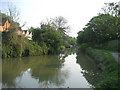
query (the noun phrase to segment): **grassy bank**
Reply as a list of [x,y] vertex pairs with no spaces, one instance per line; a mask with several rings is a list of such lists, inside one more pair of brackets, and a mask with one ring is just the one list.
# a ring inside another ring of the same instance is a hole
[[100,83],[95,86],[97,88],[107,89],[105,88],[120,88],[119,80],[120,80],[119,76],[120,72],[120,68],[119,68],[120,66],[115,60],[113,56],[112,57],[111,53],[105,50],[101,50],[95,49],[89,47],[89,48],[86,49],[85,52],[86,53],[91,57],[95,60],[94,61],[98,64],[98,66],[102,71],[101,76],[102,80],[98,82]]

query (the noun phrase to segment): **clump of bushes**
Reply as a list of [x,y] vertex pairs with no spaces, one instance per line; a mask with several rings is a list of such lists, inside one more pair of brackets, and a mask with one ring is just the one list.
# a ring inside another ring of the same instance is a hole
[[107,43],[98,44],[100,45],[96,44],[98,45],[94,45],[94,48],[103,49],[115,52],[120,52],[120,48],[118,46],[120,43],[120,41],[118,40],[112,40],[110,41],[105,42]]
[[79,48],[81,52],[85,53],[88,46],[88,44],[86,43],[84,43],[80,45]]
[[27,39],[23,37],[16,34],[15,31],[10,31],[6,32],[2,32],[2,56],[3,58],[14,57],[30,56],[32,56],[46,54],[48,53],[48,48],[45,46],[42,47],[35,42],[34,41],[30,41]]
[[59,48],[60,51],[64,51],[65,50],[65,46],[61,45]]

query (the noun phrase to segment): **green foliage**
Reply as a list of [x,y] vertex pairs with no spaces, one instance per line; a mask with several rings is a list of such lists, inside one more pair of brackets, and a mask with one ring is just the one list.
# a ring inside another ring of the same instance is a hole
[[120,27],[119,22],[120,22],[120,18],[111,16],[112,15],[102,14],[98,16],[92,18],[83,30],[84,31],[80,31],[78,34],[77,40],[78,44],[87,43],[91,42],[95,44],[105,43],[106,42],[112,40],[120,39],[120,29],[119,31]]
[[62,51],[66,50],[65,49],[65,46],[60,46],[59,50],[60,49]]
[[42,47],[42,51],[44,55],[48,54],[48,51],[49,49],[46,45],[45,43]]
[[[114,71],[113,72],[104,74],[103,79],[96,87],[97,88],[111,88],[114,89],[112,88],[119,89],[120,88],[118,80],[119,82],[120,78],[118,76],[118,71],[116,70]],[[119,72],[120,74],[120,71]]]
[[16,29],[15,27],[9,27],[8,30],[13,31],[17,30]]
[[36,43],[32,41],[30,41],[25,38],[21,36],[19,36],[13,31],[9,31],[7,32],[2,32],[2,56],[3,58],[14,57],[28,56],[30,55],[33,56],[31,55],[36,55],[47,54],[43,52],[43,49],[45,49],[41,47]]
[[80,45],[79,48],[81,52],[85,53],[86,50],[88,46],[88,44],[84,43]]
[[[52,19],[46,23],[45,21],[44,23],[42,22],[39,28],[30,28],[30,30],[33,34],[33,41],[37,42],[39,45],[43,47],[44,46],[46,46],[48,49],[48,54],[57,54],[61,52],[62,51],[64,50],[60,49],[62,45],[63,46],[66,47],[64,48],[71,46],[69,45],[75,46],[76,42],[76,39],[68,36],[68,35],[65,34],[65,29],[66,31],[67,27],[65,27],[65,24],[68,22],[64,21],[64,18],[60,17],[58,18]],[[59,30],[60,28],[61,26],[61,30]],[[66,23],[63,23],[64,22]]]
[[[68,22],[64,21],[64,18],[60,17],[59,18],[53,19],[52,22],[50,21],[46,23],[41,23],[40,27],[39,28],[35,28],[31,27],[29,30],[31,33],[32,31],[32,39],[34,40],[30,41],[28,40],[22,36],[17,35],[16,31],[18,26],[19,26],[19,23],[15,22],[12,23],[12,27],[10,27],[8,32],[2,32],[3,42],[2,40],[3,46],[3,48],[7,48],[1,52],[3,52],[3,55],[2,55],[4,58],[9,57],[13,57],[30,56],[34,55],[49,54],[57,54],[63,51],[64,51],[65,48],[71,46],[69,45],[75,46],[76,42],[76,39],[68,36],[68,35],[65,34],[65,32],[67,28],[65,24]],[[64,34],[62,33],[63,31],[64,33]],[[61,26],[61,30],[60,28]],[[62,22],[63,21],[65,22]]]
[[104,45],[104,49],[116,52],[120,52],[120,48],[119,47],[120,43],[119,40],[113,40],[109,41],[106,43],[102,45]]
[[[7,52],[9,53],[5,55],[10,55],[7,57],[11,56],[12,57],[21,56],[22,54],[22,52],[24,48],[24,43],[22,39],[23,38],[20,38],[14,31],[11,31],[7,32],[2,32],[2,40],[3,48],[6,48],[6,52],[5,50],[6,54]],[[3,56],[4,58],[4,54],[3,52]],[[4,49],[3,50],[4,52]]]
[[103,13],[108,14],[114,16],[119,17],[120,13],[120,11],[119,6],[120,8],[119,2],[114,3],[116,2],[112,2],[110,3],[105,3],[105,6],[102,8],[103,12]]
[[76,38],[72,37],[68,37],[70,36],[66,37],[69,39],[67,40],[70,46],[71,44],[74,48],[77,44],[76,43]]
[[57,53],[59,52],[57,52],[60,46],[61,40],[61,36],[59,32],[52,30],[54,31],[48,31],[46,34],[47,37],[46,37],[44,41],[45,41],[46,44],[49,48],[49,53],[54,53],[52,54]]
[[44,54],[43,53],[42,47],[41,47],[36,43],[35,42],[26,40],[26,47],[23,53],[23,56],[32,56]]
[[[34,28],[32,26],[29,30],[31,33],[32,31],[32,37],[33,41],[30,41],[26,39],[22,36],[17,35],[16,30],[18,30],[19,26],[19,23],[11,20],[11,26],[8,30],[10,31],[6,32],[2,32],[3,42],[2,40],[3,46],[3,48],[7,48],[1,52],[3,52],[2,56],[5,57],[16,57],[37,55],[46,54],[57,54],[63,51],[66,47],[75,46],[76,42],[76,39],[68,36],[68,35],[65,34],[68,32],[69,26],[68,27],[66,19],[60,16],[50,20],[50,21],[41,23],[39,28]],[[5,14],[2,16],[8,17]]]
[[49,54],[53,54],[58,53],[58,50],[60,46],[61,38],[62,40],[60,32],[55,30],[51,27],[48,25],[44,26],[40,27],[42,28],[37,28],[33,30],[33,41],[37,42],[40,46],[44,46],[45,49],[45,44],[47,48],[49,48],[48,52]]
[[0,52],[2,52],[2,32],[0,32]]
[[100,50],[89,48],[87,48],[86,53],[94,59],[97,64],[98,62],[98,67],[102,70],[102,74],[101,77],[102,75],[102,80],[98,82],[100,83],[96,85],[96,88],[120,88],[119,84],[118,80],[119,82],[120,78],[118,76],[120,72],[119,66],[120,66],[120,64],[118,64],[118,61],[117,63],[114,57],[113,57],[111,53],[105,50]]
[[[103,90],[107,88],[120,88],[119,82],[118,82],[120,79],[118,76],[118,75],[120,72],[119,68],[118,68],[120,65],[116,61],[115,59],[110,52],[106,51],[107,50],[114,51],[116,52],[120,51],[118,47],[119,43],[118,41],[120,38],[120,28],[119,21],[120,23],[120,18],[115,16],[108,13],[106,14],[101,14],[97,16],[92,18],[83,30],[78,32],[77,43],[77,44],[81,46],[79,46],[81,51],[85,52],[86,53],[91,57],[95,60],[94,61],[98,64],[98,66],[102,72],[101,75],[101,81],[100,79],[99,84],[95,85],[96,88],[102,90],[103,88]],[[104,49],[106,49],[105,50],[101,50],[93,49],[91,47],[95,48]],[[110,7],[114,7],[115,6],[111,3],[112,6]]]
[[94,45],[94,49],[95,48],[103,49],[116,52],[120,52],[120,49],[118,45],[120,44],[119,40],[113,40],[109,41],[105,43],[97,45]]

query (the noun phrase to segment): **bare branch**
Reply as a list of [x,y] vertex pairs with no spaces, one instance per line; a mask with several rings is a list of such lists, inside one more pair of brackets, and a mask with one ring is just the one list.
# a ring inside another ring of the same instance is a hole
[[119,16],[120,10],[119,6],[120,8],[120,2],[115,3],[113,2],[111,3],[105,3],[105,6],[102,8],[101,9],[103,10],[104,14],[109,14],[113,16],[117,16],[115,17]]
[[27,24],[26,23],[25,21],[21,27],[23,27]]
[[17,7],[11,4],[8,4],[8,9],[9,13],[8,11],[11,21],[12,20],[16,22],[19,20],[20,14],[20,13]]

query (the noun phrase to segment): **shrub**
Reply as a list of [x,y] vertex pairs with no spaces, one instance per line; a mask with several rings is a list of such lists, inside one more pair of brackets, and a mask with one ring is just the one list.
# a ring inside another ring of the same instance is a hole
[[36,55],[47,54],[48,52],[48,48],[46,46],[40,47],[42,46],[38,45],[39,44],[33,41],[30,41],[27,39],[21,36],[19,36],[13,31],[9,31],[7,32],[3,32],[2,37],[3,35],[3,41],[2,39],[3,44],[2,49],[2,57],[5,58],[11,57],[15,57],[30,56],[28,55],[32,56]]
[[60,46],[59,50],[60,48],[60,51],[64,51],[65,50],[65,46]]
[[81,51],[82,52],[84,53],[85,52],[87,47],[88,47],[88,44],[84,43],[82,44],[81,44],[79,48]]
[[115,52],[120,52],[120,48],[118,46],[120,43],[118,40],[113,40],[109,41],[105,43],[100,44],[98,45],[99,44],[94,45],[94,48],[101,49],[103,49]]

